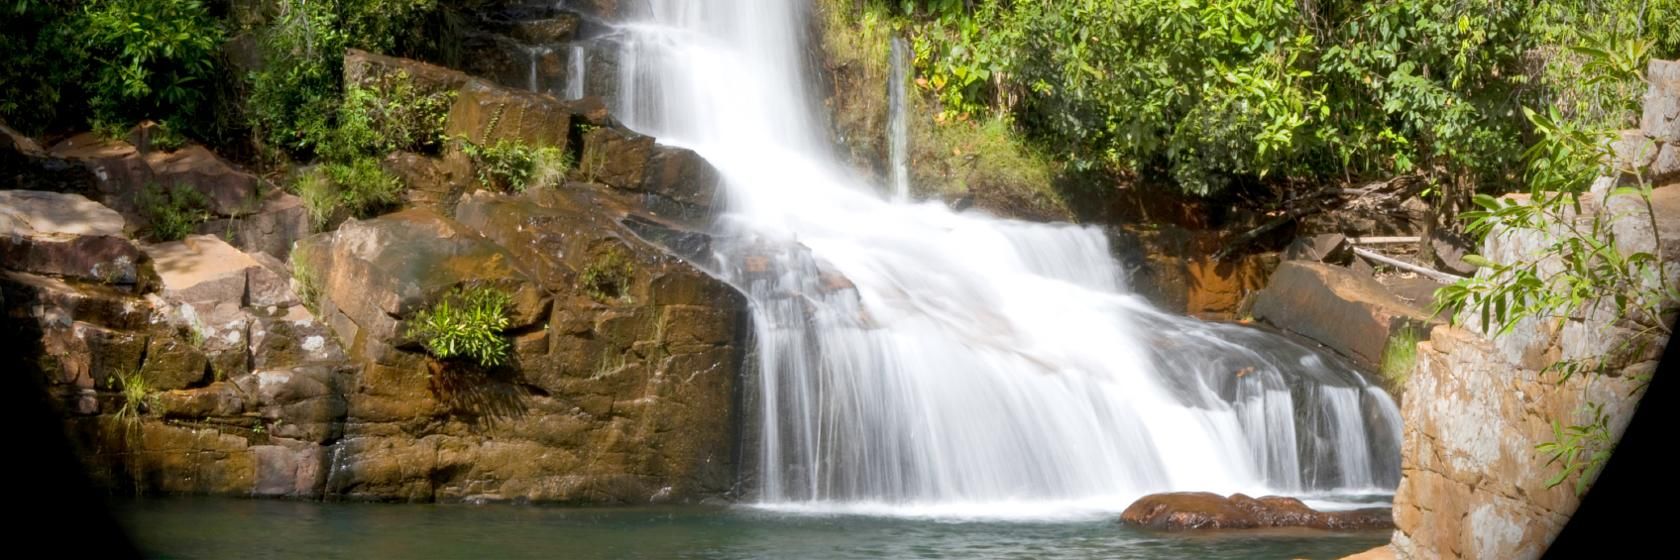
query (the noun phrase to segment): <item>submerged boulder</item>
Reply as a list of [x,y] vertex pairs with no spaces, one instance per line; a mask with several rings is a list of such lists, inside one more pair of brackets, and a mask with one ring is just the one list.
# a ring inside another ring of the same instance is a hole
[[1272,496],[1254,498],[1241,494],[1224,497],[1209,492],[1175,492],[1149,495],[1137,500],[1122,513],[1121,520],[1123,524],[1159,530],[1233,529],[1281,528],[1292,527],[1331,530],[1371,530],[1393,528],[1393,521],[1389,508],[1373,508],[1329,512],[1314,510],[1295,498]]

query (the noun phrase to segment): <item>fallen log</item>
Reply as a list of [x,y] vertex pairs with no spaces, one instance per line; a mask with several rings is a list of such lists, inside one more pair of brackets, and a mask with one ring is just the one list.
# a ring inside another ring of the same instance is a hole
[[1355,247],[1351,250],[1358,256],[1397,268],[1419,274],[1445,284],[1455,283],[1466,278],[1395,259],[1363,248]]

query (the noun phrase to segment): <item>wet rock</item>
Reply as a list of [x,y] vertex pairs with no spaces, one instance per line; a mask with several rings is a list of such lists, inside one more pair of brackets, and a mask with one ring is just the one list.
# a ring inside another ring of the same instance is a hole
[[1393,523],[1389,508],[1375,508],[1346,511],[1324,512],[1311,509],[1295,498],[1268,496],[1255,499],[1239,493],[1226,497],[1204,492],[1177,492],[1145,496],[1132,504],[1120,515],[1123,524],[1159,530],[1242,529],[1295,527],[1330,530],[1366,530],[1391,528]]
[[1276,326],[1311,338],[1375,371],[1380,363],[1382,351],[1393,330],[1408,325],[1421,326],[1431,321],[1426,312],[1403,302],[1371,278],[1358,275],[1347,269],[1326,264],[1301,261],[1286,261],[1278,267],[1266,288],[1257,295],[1253,310],[1254,316]]
[[641,189],[648,174],[649,160],[655,149],[655,139],[625,129],[609,128],[597,128],[584,133],[582,155],[573,171],[574,179],[585,182],[598,183],[625,190],[636,191]]
[[6,268],[24,272],[66,277],[109,284],[137,284],[151,274],[148,258],[124,235],[125,219],[116,212],[80,195],[33,191],[0,191],[0,264]]
[[151,337],[148,343],[145,360],[139,375],[147,381],[148,388],[159,390],[180,389],[198,385],[208,378],[209,361],[205,353],[189,340],[170,332],[159,332]]
[[268,497],[315,497],[321,494],[325,481],[323,462],[323,448],[315,445],[259,445],[250,448],[256,464],[255,485],[252,495]]
[[1640,127],[1646,136],[1663,143],[1680,143],[1680,62],[1652,59],[1649,63],[1647,77],[1649,85],[1644,100],[1644,108]]

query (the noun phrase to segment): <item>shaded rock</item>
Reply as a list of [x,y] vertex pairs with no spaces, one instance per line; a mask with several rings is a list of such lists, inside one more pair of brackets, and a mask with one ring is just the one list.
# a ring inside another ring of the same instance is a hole
[[[219,216],[240,216],[253,213],[259,209],[261,202],[258,196],[261,180],[254,175],[237,170],[233,166],[200,145],[190,145],[173,152],[151,152],[142,154],[143,159],[152,172],[153,180],[160,185],[182,185],[191,187],[208,199],[210,211]],[[138,190],[140,184],[133,184],[130,189]]]
[[1663,143],[1680,143],[1680,62],[1653,59],[1649,62],[1647,73],[1648,89],[1644,99],[1644,107],[1640,127],[1644,135]]
[[527,20],[516,22],[511,30],[514,38],[528,43],[539,44],[551,44],[571,41],[578,31],[579,21],[576,15],[563,13],[551,18]]
[[72,285],[60,279],[18,272],[0,272],[0,287],[4,292],[6,308],[18,310],[17,316],[29,316],[46,325],[69,327],[75,320],[107,328],[126,330],[143,330],[150,322],[153,307],[147,300],[138,300],[130,293],[106,287],[84,284]]
[[256,464],[255,486],[252,493],[257,496],[272,497],[312,497],[321,495],[325,481],[325,469],[323,461],[323,448],[313,445],[261,445],[250,447]]
[[151,337],[147,346],[146,355],[140,374],[147,382],[148,387],[157,390],[167,390],[187,388],[202,383],[208,376],[209,360],[203,351],[189,341],[164,331]]
[[305,318],[271,317],[257,318],[252,324],[250,337],[252,366],[257,370],[286,368],[311,363],[343,363],[346,358],[341,347],[334,340],[332,331],[325,325],[316,321],[305,312]]
[[1347,269],[1319,263],[1300,261],[1288,261],[1281,264],[1273,274],[1267,287],[1258,294],[1253,309],[1254,316],[1276,326],[1311,338],[1375,371],[1381,362],[1381,353],[1392,330],[1407,325],[1422,326],[1431,320],[1425,312],[1401,301],[1373,279],[1355,274]]
[[243,251],[250,253],[263,252],[281,259],[287,259],[295,242],[307,236],[310,231],[308,210],[297,196],[279,191],[272,191],[251,214],[237,217],[216,219],[205,222],[198,227],[198,233],[221,236],[229,243]]
[[1347,264],[1351,259],[1352,254],[1351,247],[1345,235],[1331,233],[1298,238],[1283,250],[1283,260],[1300,260],[1332,263],[1333,264]]
[[26,272],[82,279],[110,284],[136,284],[151,274],[148,258],[124,235],[125,219],[116,212],[80,195],[32,191],[0,191],[0,264],[6,268]]
[[247,273],[246,286],[247,291],[245,299],[246,305],[260,309],[272,307],[283,308],[301,305],[301,301],[291,288],[291,274],[286,264],[267,254],[261,252],[247,255],[261,266],[246,269]]
[[1428,240],[1433,250],[1436,268],[1460,276],[1470,276],[1479,268],[1464,261],[1466,255],[1473,254],[1475,250],[1472,242],[1460,235],[1451,231],[1437,230]]
[[1268,496],[1255,499],[1239,493],[1226,497],[1204,492],[1177,492],[1145,496],[1132,504],[1121,515],[1121,523],[1157,530],[1236,529],[1295,527],[1331,530],[1366,530],[1391,528],[1393,521],[1388,508],[1375,508],[1347,511],[1322,512],[1311,509],[1295,498]]
[[234,382],[247,397],[250,409],[269,422],[269,431],[275,436],[318,444],[333,440],[342,435],[342,425],[348,412],[341,373],[338,365],[321,364],[280,369],[262,370],[240,378]]
[[237,417],[245,411],[245,401],[240,391],[228,382],[217,382],[203,388],[165,391],[158,395],[159,407],[165,417],[192,419],[227,418]]
[[0,188],[11,189],[36,190],[82,194],[92,194],[97,192],[98,178],[78,161],[48,153],[34,140],[23,134],[0,123]]

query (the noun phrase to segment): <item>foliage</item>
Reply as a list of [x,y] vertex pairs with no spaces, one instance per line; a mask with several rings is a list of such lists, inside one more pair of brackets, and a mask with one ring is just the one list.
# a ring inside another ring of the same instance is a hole
[[1539,444],[1535,448],[1548,457],[1547,465],[1559,464],[1559,471],[1545,482],[1548,488],[1557,486],[1573,475],[1576,479],[1574,489],[1577,495],[1584,495],[1590,484],[1597,476],[1610,456],[1614,443],[1608,424],[1608,416],[1602,411],[1602,405],[1592,404],[1587,407],[1588,421],[1583,424],[1565,427],[1555,419],[1552,423],[1553,440]]
[[505,293],[492,287],[456,288],[430,308],[417,314],[408,326],[408,336],[421,342],[431,355],[441,360],[466,359],[486,367],[495,367],[506,363],[511,352],[511,343],[502,335],[510,321],[511,298]]
[[127,434],[131,436],[138,433],[140,419],[147,412],[159,408],[156,392],[150,388],[144,377],[137,371],[107,377],[107,388],[117,390],[120,395],[121,402],[112,414],[113,420]]
[[298,244],[289,259],[295,288],[300,301],[313,312],[318,312],[318,303],[321,293],[323,280],[320,272],[313,263],[311,245]]
[[629,296],[630,283],[634,273],[633,264],[628,256],[620,249],[614,247],[608,249],[599,255],[586,267],[579,279],[580,284],[586,294],[598,301],[606,302]]
[[78,23],[80,30],[78,38],[94,68],[88,84],[88,101],[95,122],[133,123],[146,117],[183,121],[195,117],[218,70],[217,55],[222,39],[221,27],[200,0],[98,0],[87,4]]
[[75,36],[76,28],[72,23],[81,13],[73,4],[33,0],[0,1],[0,46],[0,119],[26,133],[38,133],[61,118],[77,111],[64,111],[63,107],[74,105],[80,94],[78,88],[85,65],[68,62],[86,59],[84,49]]
[[478,182],[483,187],[496,189],[506,192],[522,192],[531,188],[552,187],[557,186],[572,166],[569,156],[554,147],[531,147],[520,142],[503,139],[485,147],[461,138],[462,151],[473,161]]
[[209,201],[202,193],[187,185],[162,186],[149,183],[138,195],[136,201],[141,214],[149,225],[151,237],[158,241],[178,241],[196,232],[199,225],[210,219]]
[[371,157],[358,157],[347,163],[327,163],[299,174],[291,184],[291,190],[301,198],[310,215],[311,223],[319,229],[345,217],[366,218],[375,216],[400,202],[403,189],[401,181],[382,167],[379,160]]
[[[938,101],[940,117],[960,120],[984,114],[1013,114],[1033,140],[1065,157],[1075,171],[1135,172],[1147,178],[1170,179],[1187,192],[1207,195],[1251,180],[1291,182],[1351,181],[1416,173],[1447,192],[1442,204],[1464,201],[1477,190],[1498,190],[1517,182],[1532,131],[1520,108],[1557,106],[1570,118],[1625,119],[1640,90],[1628,80],[1592,81],[1592,60],[1609,60],[1620,67],[1642,64],[1645,57],[1680,55],[1680,1],[1624,0],[1530,4],[1491,0],[1401,0],[1373,3],[1340,0],[1300,3],[1265,0],[1074,0],[1059,2],[928,0],[872,3],[870,10],[886,9],[912,22],[919,87]],[[1646,36],[1643,51],[1629,41]]]
[[[376,52],[400,54],[423,50],[434,40],[427,36],[427,22],[438,12],[437,0],[285,0],[262,42],[266,67],[250,77],[249,118],[265,142],[299,156],[324,155],[342,160],[360,144],[333,144],[339,140],[337,122],[345,93],[342,82],[343,58],[346,48],[360,48]],[[430,116],[431,96],[417,93],[418,103],[400,105],[400,111],[383,108],[369,119],[375,122],[395,125],[406,136],[391,140],[398,144],[424,146],[435,140],[424,137],[425,117]],[[364,104],[351,110],[371,108]]]

